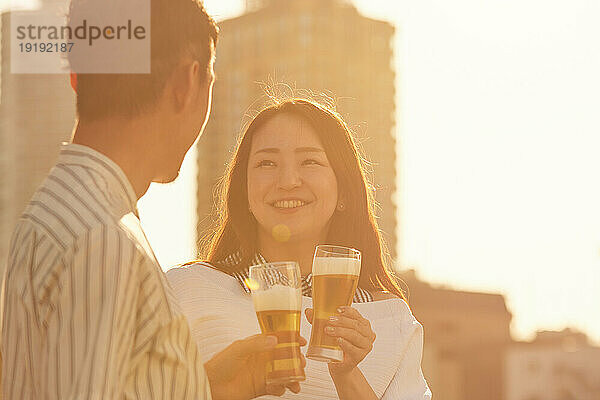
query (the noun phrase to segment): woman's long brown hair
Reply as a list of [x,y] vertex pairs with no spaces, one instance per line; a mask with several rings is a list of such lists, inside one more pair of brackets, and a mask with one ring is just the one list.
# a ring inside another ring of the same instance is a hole
[[344,199],[345,208],[342,212],[336,209],[331,221],[326,244],[339,245],[356,248],[362,252],[362,265],[359,283],[361,287],[376,290],[384,290],[406,300],[397,278],[393,275],[388,251],[377,225],[374,209],[375,205],[374,194],[367,181],[363,165],[364,161],[350,130],[340,116],[335,112],[311,100],[295,98],[282,101],[263,109],[250,123],[240,138],[235,154],[220,185],[216,226],[207,233],[200,243],[200,257],[213,265],[240,251],[241,262],[236,265],[228,265],[220,262],[217,268],[231,273],[250,264],[252,259],[259,250],[257,239],[257,222],[248,207],[247,178],[247,171],[250,148],[254,134],[268,121],[276,115],[283,114],[291,114],[309,123],[318,135],[337,179],[339,197]]

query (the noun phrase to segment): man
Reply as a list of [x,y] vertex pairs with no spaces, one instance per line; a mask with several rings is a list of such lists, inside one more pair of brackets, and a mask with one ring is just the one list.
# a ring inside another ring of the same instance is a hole
[[[265,351],[274,348],[276,338],[258,335],[236,342],[203,365],[185,319],[178,306],[139,223],[136,202],[147,190],[151,182],[170,182],[176,178],[184,156],[204,128],[209,114],[214,77],[213,64],[218,29],[201,4],[190,0],[153,0],[151,14],[152,74],[78,74],[76,81],[78,119],[72,143],[63,146],[57,163],[25,209],[13,234],[4,284],[2,329],[3,399],[211,399],[248,399],[265,393],[280,395],[286,390],[283,386],[264,387]],[[300,391],[295,383],[290,389]]]

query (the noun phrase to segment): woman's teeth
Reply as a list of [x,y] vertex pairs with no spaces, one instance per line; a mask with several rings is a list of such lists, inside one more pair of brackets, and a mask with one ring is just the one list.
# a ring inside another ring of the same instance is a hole
[[307,204],[306,202],[299,200],[286,200],[282,201],[278,201],[273,204],[274,207],[279,208],[295,208],[303,206]]

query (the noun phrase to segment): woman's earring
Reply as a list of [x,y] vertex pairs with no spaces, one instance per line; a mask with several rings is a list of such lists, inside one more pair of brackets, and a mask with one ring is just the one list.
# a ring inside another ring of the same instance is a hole
[[342,202],[340,202],[337,207],[339,211],[344,211],[345,209],[345,204]]

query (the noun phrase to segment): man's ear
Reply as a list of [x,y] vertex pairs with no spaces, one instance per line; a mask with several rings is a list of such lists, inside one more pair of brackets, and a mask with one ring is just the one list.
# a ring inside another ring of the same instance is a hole
[[194,61],[177,67],[173,73],[172,80],[171,79],[176,111],[180,111],[186,108],[194,101],[198,95],[198,88],[200,85],[200,79],[201,69],[198,61]]
[[72,72],[70,74],[70,83],[72,88],[76,95],[77,93],[77,74]]

